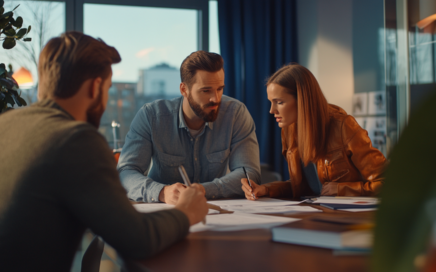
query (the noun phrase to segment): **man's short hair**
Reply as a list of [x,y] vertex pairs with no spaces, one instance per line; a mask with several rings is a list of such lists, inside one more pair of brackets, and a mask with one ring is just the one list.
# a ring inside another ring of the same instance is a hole
[[121,58],[117,50],[113,47],[109,46],[100,39],[95,39],[80,32],[72,31],[63,33],[60,37],[51,38],[41,52],[38,65],[39,87],[39,99],[52,97],[63,98],[68,98],[74,96],[82,85],[86,80],[100,77],[106,80],[110,74],[112,64],[121,62]]
[[222,57],[218,54],[204,51],[200,50],[192,53],[187,57],[185,58],[180,67],[181,81],[187,84],[188,88],[191,88],[194,83],[194,78],[198,70],[203,70],[209,72],[217,72],[223,69],[224,61]]

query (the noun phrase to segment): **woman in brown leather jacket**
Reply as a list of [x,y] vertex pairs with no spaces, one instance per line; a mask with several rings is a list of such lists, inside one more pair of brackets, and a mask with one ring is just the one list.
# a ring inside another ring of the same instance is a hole
[[313,163],[313,175],[318,176],[321,195],[358,196],[373,196],[379,193],[382,183],[382,172],[386,159],[380,151],[373,147],[366,131],[359,126],[355,119],[338,106],[328,104],[313,74],[303,66],[296,64],[291,64],[281,68],[270,77],[267,83],[267,94],[271,104],[270,114],[273,114],[282,130],[282,152],[287,161],[290,175],[290,180],[284,182],[280,181],[259,185],[251,181],[252,189],[248,184],[246,179],[241,180],[246,198],[252,200],[260,196],[298,198],[302,196],[314,194],[312,177],[310,185],[306,177],[309,163]]

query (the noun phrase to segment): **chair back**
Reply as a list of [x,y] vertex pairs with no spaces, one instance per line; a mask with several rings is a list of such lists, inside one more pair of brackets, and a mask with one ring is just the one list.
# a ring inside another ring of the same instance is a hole
[[101,259],[103,253],[104,247],[104,243],[101,239],[100,237],[96,236],[94,238],[86,250],[83,256],[82,261],[81,272],[99,272]]

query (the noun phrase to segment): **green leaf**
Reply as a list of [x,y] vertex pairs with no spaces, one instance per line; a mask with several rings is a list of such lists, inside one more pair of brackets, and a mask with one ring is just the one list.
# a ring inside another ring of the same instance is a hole
[[22,105],[23,106],[27,106],[27,103],[22,97],[18,96],[17,98]]
[[27,33],[29,33],[31,29],[31,26],[29,25]]
[[22,106],[22,105],[18,99],[18,95],[13,94],[10,96],[12,96],[16,104],[20,107]]
[[14,12],[20,5],[20,4],[16,6],[13,10]]
[[23,23],[23,19],[20,15],[17,19],[16,18],[12,24],[14,26],[17,28],[21,28]]
[[3,32],[6,36],[15,36],[16,34],[16,33],[15,29],[11,27],[8,27],[4,29]]
[[11,95],[8,93],[4,94],[6,95],[6,99],[5,99],[7,103],[11,105],[12,106],[16,105],[15,104],[15,102]]
[[6,104],[5,101],[4,101],[0,99],[0,113],[4,112],[5,108],[6,108]]
[[4,12],[4,8],[2,7],[0,7],[0,14],[1,16]]
[[13,48],[16,44],[16,42],[14,38],[6,38],[3,43],[3,48],[5,49],[9,49]]
[[17,33],[15,37],[18,39],[20,39],[27,33],[27,29],[25,28],[21,28],[23,29],[20,29]]
[[4,3],[4,0],[0,0],[0,7],[3,7]]
[[0,86],[3,86],[7,88],[5,89],[17,89],[18,85],[16,84],[15,80],[12,79],[12,80],[8,78],[0,78]]
[[9,21],[12,16],[13,16],[13,12],[11,11],[9,12],[7,12],[0,16],[1,19],[7,19]]
[[5,28],[8,24],[9,23],[9,19],[0,19],[0,29],[1,29]]
[[[9,88],[10,91],[15,91],[19,89],[19,86],[15,79],[12,77],[8,78],[8,80],[13,83],[11,84],[13,85],[12,88]],[[17,94],[18,96],[18,93]]]
[[23,41],[27,42],[32,40],[32,38],[24,38]]

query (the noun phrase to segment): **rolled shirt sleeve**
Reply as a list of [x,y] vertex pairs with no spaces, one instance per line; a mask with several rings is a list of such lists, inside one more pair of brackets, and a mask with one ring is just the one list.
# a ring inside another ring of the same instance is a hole
[[152,124],[146,107],[143,107],[137,114],[133,120],[120,156],[117,168],[123,185],[126,190],[129,199],[140,202],[159,202],[159,195],[165,184],[160,183],[155,181],[146,174],[150,167],[152,158],[153,147],[151,131]]

